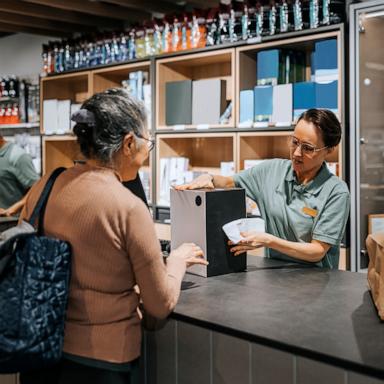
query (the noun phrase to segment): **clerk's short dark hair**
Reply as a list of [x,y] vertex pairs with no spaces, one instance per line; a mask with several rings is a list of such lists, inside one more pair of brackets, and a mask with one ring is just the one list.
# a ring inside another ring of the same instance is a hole
[[309,109],[301,114],[297,122],[303,120],[309,123],[311,123],[321,131],[322,136],[325,147],[334,147],[338,145],[341,139],[341,135],[342,131],[340,122],[336,116],[332,111],[325,109]]
[[74,126],[73,131],[77,137],[81,152],[87,158],[95,158],[105,164],[109,164],[113,161],[115,154],[119,151],[122,146],[125,135],[131,132],[138,138],[143,137],[143,134],[146,129],[146,113],[144,104],[135,99],[125,90],[121,88],[112,88],[105,91],[95,94],[83,103],[81,109],[85,109],[93,115],[93,123],[79,122]]

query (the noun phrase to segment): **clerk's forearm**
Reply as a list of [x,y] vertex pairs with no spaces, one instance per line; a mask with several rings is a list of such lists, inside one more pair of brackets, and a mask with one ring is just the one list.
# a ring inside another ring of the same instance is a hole
[[306,243],[294,242],[282,239],[275,236],[271,235],[268,242],[267,246],[279,252],[300,260],[311,262],[319,262],[324,256],[327,251],[321,244],[317,243]]
[[224,188],[222,189],[229,188],[234,188],[235,186],[235,184],[233,178],[231,177],[216,175],[212,175],[213,179],[212,180],[213,183],[215,188]]

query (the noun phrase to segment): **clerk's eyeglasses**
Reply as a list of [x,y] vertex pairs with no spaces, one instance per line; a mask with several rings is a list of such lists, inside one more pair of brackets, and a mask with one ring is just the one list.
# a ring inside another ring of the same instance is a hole
[[325,146],[321,148],[318,148],[310,144],[301,142],[301,141],[294,136],[290,136],[288,142],[289,147],[293,150],[296,150],[297,147],[300,147],[302,153],[308,156],[313,156],[314,154],[315,153],[325,149],[329,146]]
[[155,145],[155,139],[150,136],[149,138],[146,138],[140,135],[136,135],[138,134],[135,135],[141,139],[145,140],[147,143],[148,151],[152,151]]

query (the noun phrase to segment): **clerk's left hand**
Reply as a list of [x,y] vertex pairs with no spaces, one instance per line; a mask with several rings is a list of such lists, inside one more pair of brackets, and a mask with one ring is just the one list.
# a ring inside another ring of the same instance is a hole
[[247,251],[248,251],[266,246],[270,235],[267,233],[259,232],[255,232],[242,232],[240,233],[243,238],[236,244],[230,241],[227,243],[231,246],[230,250],[234,256],[237,256]]

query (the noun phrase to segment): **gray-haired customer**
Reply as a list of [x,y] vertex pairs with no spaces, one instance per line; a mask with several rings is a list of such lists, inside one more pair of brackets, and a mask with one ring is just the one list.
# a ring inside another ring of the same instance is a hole
[[[162,259],[159,244],[152,219],[145,204],[122,185],[121,181],[134,179],[153,145],[146,126],[146,118],[143,105],[130,97],[123,89],[111,89],[91,97],[73,117],[77,123],[74,128],[82,152],[88,160],[85,164],[77,164],[60,175],[55,184],[46,210],[44,226],[46,234],[71,242],[73,252],[72,271],[64,341],[64,357],[58,365],[45,370],[21,375],[21,384],[129,383],[137,382],[138,360],[141,344],[141,328],[138,307],[140,298],[146,311],[154,317],[165,318],[175,306],[179,296],[182,279],[187,267],[194,264],[206,264],[200,248],[193,244],[184,244],[170,253],[165,266]],[[46,181],[47,175],[30,190],[22,216],[29,217]],[[140,294],[134,289],[137,284]]]

